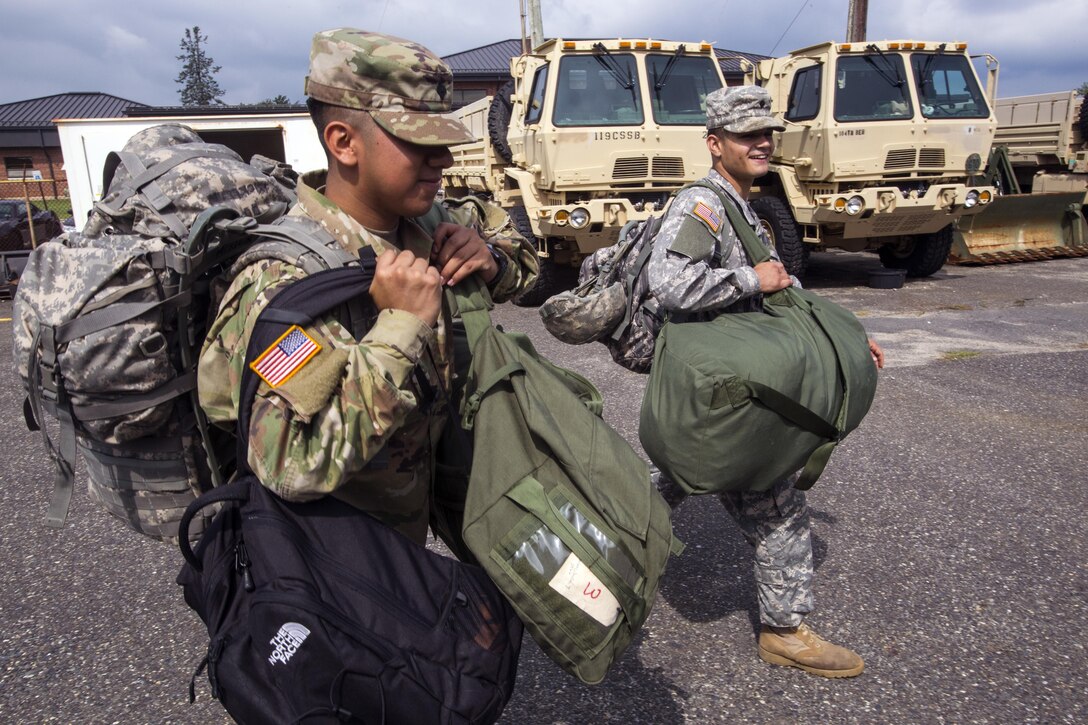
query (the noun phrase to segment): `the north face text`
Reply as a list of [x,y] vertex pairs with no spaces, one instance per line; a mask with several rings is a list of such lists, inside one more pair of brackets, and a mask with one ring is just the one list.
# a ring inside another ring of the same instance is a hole
[[310,630],[298,623],[290,622],[283,624],[274,638],[269,643],[274,646],[274,650],[268,660],[273,667],[277,662],[286,664],[310,634]]

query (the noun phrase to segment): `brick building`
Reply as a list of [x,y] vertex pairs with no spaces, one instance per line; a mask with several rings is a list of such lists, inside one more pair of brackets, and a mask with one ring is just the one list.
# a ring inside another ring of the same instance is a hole
[[0,104],[0,181],[53,180],[59,185],[67,181],[56,127],[52,120],[59,118],[113,118],[125,116],[126,109],[146,107],[139,103],[107,94],[94,92],[60,94],[4,104]]

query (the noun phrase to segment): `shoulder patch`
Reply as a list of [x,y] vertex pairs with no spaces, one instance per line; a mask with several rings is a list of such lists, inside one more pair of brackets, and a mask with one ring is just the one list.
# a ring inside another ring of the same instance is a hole
[[285,382],[297,372],[315,355],[321,350],[321,345],[297,325],[293,325],[274,343],[250,364],[251,369],[273,389]]
[[715,235],[720,229],[722,222],[721,217],[705,202],[699,201],[689,213],[706,224]]

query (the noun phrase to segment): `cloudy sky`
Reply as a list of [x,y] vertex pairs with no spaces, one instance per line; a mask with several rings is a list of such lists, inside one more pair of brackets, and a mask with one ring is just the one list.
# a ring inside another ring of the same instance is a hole
[[[345,25],[375,30],[420,41],[442,56],[520,35],[519,0],[149,0],[0,0],[5,46],[0,84],[0,104],[71,91],[98,91],[153,105],[178,104],[179,42],[186,27],[199,26],[208,38],[207,52],[222,69],[217,77],[227,103],[252,103],[281,94],[299,101],[311,35],[318,30]],[[1088,3],[1081,0],[869,0],[868,38],[966,41],[973,54],[989,53],[1000,60],[999,97],[1072,89],[1088,80],[1088,45],[1083,38],[1088,22]],[[540,0],[546,37],[648,37],[679,40],[709,40],[721,48],[771,55],[823,41],[845,39],[848,0]]]

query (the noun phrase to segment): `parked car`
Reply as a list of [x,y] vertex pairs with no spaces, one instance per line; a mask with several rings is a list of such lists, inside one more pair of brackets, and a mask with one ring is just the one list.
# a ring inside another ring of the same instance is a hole
[[[27,202],[20,199],[14,200],[0,200],[0,251],[8,251],[31,248],[27,216]],[[38,241],[45,241],[59,235],[63,230],[58,216],[52,211],[40,209],[34,202],[30,202],[30,210],[34,225],[35,236]]]

